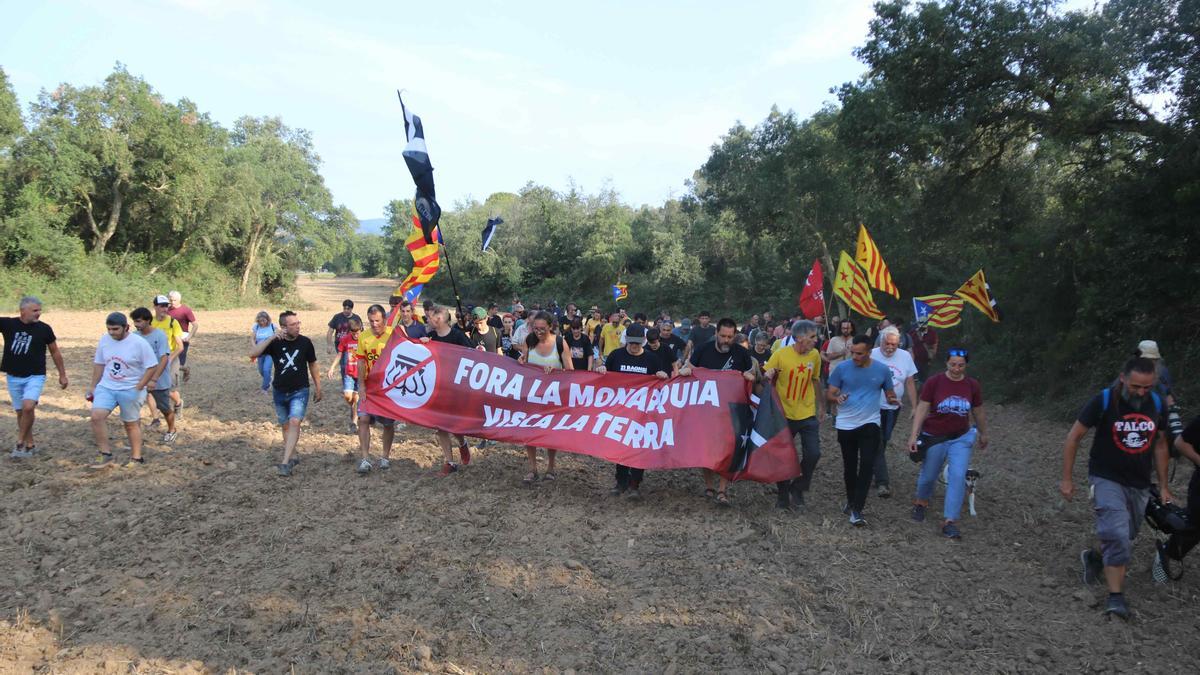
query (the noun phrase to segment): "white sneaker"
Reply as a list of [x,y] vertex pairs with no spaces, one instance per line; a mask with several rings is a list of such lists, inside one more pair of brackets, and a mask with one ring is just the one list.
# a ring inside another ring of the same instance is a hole
[[22,459],[31,458],[33,455],[33,453],[29,451],[22,448],[14,448],[10,454],[10,459]]
[[373,467],[371,461],[368,459],[362,459],[358,465],[356,471],[360,474],[366,474],[370,472]]
[[382,470],[386,470],[390,468],[390,463],[389,459],[385,458],[380,458],[377,463],[378,469]]

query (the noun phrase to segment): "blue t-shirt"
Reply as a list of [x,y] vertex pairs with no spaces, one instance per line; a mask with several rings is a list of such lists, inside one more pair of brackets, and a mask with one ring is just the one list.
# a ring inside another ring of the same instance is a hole
[[274,335],[278,331],[273,323],[270,323],[266,326],[262,326],[256,323],[253,326],[254,339],[256,344],[260,343]]
[[428,336],[429,332],[426,327],[426,326],[415,320],[408,326],[403,326],[403,324],[397,324],[397,329],[403,328],[409,338],[415,340]]
[[892,377],[890,368],[873,359],[867,367],[859,367],[850,359],[839,364],[829,376],[829,386],[838,388],[840,392],[849,398],[838,406],[835,427],[840,430],[852,430],[868,424],[879,424],[881,420],[880,411],[880,392],[888,390],[892,385]]
[[[160,329],[153,329],[148,336],[139,332],[141,331],[133,331],[150,345],[156,358],[161,360],[162,356],[170,354],[168,339],[165,333]],[[170,367],[165,367],[157,381],[147,388],[153,391],[170,389],[172,385],[170,371]]]

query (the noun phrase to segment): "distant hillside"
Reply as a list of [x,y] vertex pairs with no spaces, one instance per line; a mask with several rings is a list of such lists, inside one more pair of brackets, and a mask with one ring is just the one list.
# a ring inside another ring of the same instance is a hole
[[375,218],[371,219],[359,219],[359,232],[365,234],[371,234],[378,235],[382,234],[383,227],[387,224],[387,219],[383,218]]

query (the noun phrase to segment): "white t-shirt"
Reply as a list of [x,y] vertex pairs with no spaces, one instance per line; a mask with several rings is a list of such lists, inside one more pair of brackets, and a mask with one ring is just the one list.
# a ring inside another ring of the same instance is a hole
[[123,340],[116,340],[107,334],[101,336],[93,362],[104,366],[103,374],[99,384],[111,390],[117,391],[134,389],[146,371],[157,366],[158,360],[148,342],[135,335],[132,329]]
[[[890,358],[886,357],[880,348],[876,347],[872,350],[871,359],[887,366],[891,372],[894,392],[898,401],[903,399],[905,388],[904,384],[907,379],[918,373],[910,352],[898,348]],[[881,393],[881,408],[892,410],[898,409],[901,405],[888,405],[885,394]]]

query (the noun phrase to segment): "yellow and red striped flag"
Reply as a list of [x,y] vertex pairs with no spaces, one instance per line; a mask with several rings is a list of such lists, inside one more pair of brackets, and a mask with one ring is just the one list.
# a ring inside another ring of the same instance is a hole
[[412,218],[413,227],[405,241],[405,245],[413,259],[413,266],[409,275],[402,281],[393,294],[404,297],[405,292],[419,285],[425,284],[434,277],[440,267],[440,232],[435,226],[433,234],[434,243],[426,243],[425,236],[419,219],[415,212]]
[[889,269],[884,261],[878,248],[863,224],[860,225],[856,247],[856,260],[865,272],[870,286],[899,299],[900,294],[891,277]]
[[994,322],[1000,322],[996,300],[991,296],[990,287],[986,281],[983,269],[981,269],[970,278],[956,291],[955,295],[961,298],[975,307]]
[[948,294],[933,294],[913,298],[914,312],[914,318],[919,323],[926,323],[933,328],[949,328],[961,324],[961,315],[964,301],[959,297]]
[[845,251],[841,251],[839,263],[833,284],[833,293],[847,303],[851,309],[869,318],[878,319],[884,318],[883,314],[874,303],[867,278],[864,273]]

